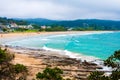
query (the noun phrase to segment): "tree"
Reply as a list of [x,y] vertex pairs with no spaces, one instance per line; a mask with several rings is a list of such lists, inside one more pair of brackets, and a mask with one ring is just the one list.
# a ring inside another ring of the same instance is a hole
[[42,27],[38,26],[40,25],[34,24],[32,25],[34,29],[40,29]]
[[117,70],[112,71],[111,77],[110,75],[111,80],[119,80],[120,78],[120,70],[117,69]]
[[104,73],[97,71],[90,73],[89,77],[88,75],[88,80],[119,80],[120,78],[120,50],[116,51],[115,50],[114,54],[109,57],[108,56],[108,60],[107,58],[104,62],[105,65],[111,67],[115,69],[113,70],[111,75],[107,77],[108,76],[104,76]]
[[16,66],[15,64],[13,68],[14,68],[15,75],[20,77],[17,78],[16,76],[16,79],[21,80],[21,79],[24,80],[27,78],[27,74],[28,70],[27,70],[26,66],[25,66],[21,64],[16,64]]
[[27,69],[24,65],[18,64],[14,65],[10,62],[14,59],[14,55],[10,53],[7,49],[4,49],[0,48],[0,80],[22,80],[20,79],[25,80],[26,78],[27,73]]
[[4,51],[0,46],[0,66],[2,64],[9,63],[13,58],[14,60],[14,55],[12,54],[8,54],[10,53],[6,50],[8,49],[4,49]]
[[114,68],[116,68],[114,67],[120,68],[120,50],[116,51],[115,51],[113,55],[112,55],[107,59],[104,61],[104,64],[108,66],[110,66]]
[[90,76],[88,76],[88,80],[109,80],[109,78],[105,76],[104,77],[104,72],[95,71],[91,73],[90,72]]
[[47,68],[49,67],[45,68],[46,69],[42,72],[44,73],[38,72],[38,74],[36,74],[36,78],[38,79],[51,80],[63,80],[63,79],[60,74],[63,74],[63,71],[60,69],[56,67],[52,69],[53,68]]
[[27,21],[23,20],[14,20],[14,22],[18,25],[27,25],[28,24]]

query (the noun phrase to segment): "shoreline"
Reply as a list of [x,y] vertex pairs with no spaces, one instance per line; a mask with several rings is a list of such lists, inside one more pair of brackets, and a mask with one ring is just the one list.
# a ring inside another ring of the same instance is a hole
[[[50,51],[38,50],[33,50],[27,49],[15,48],[17,49],[10,47],[12,48],[8,47],[7,46],[7,50],[11,53],[15,55],[15,59],[11,62],[14,64],[21,64],[25,65],[28,69],[29,73],[28,75],[28,79],[26,80],[33,80],[38,72],[42,72],[46,67],[48,67],[52,68],[57,67],[64,71],[65,72],[61,75],[65,78],[64,79],[68,78],[72,79],[76,79],[78,80],[79,78],[84,79],[88,78],[87,77],[90,73],[90,72],[98,70],[96,69],[101,69],[103,68],[93,63],[88,62],[84,61],[86,62],[81,62],[81,61],[74,58],[70,58],[67,56],[58,55],[57,53],[57,56],[55,51],[54,53]],[[3,47],[2,47],[3,49],[5,48]]]
[[[6,34],[2,34],[1,33],[2,37],[0,37],[1,38],[0,42],[2,42],[0,44],[6,46],[4,45],[16,48],[17,47],[28,48],[32,49],[36,49],[38,48],[25,47],[19,46],[15,46],[7,44],[5,44],[3,43],[10,42],[12,41],[10,40],[14,41],[17,40],[15,41],[20,40],[21,40],[34,37],[40,36],[53,35],[53,36],[58,35],[75,35],[77,34],[75,33],[80,33],[76,35],[86,35],[97,34],[107,33],[111,33],[114,31],[74,31],[70,32],[72,31],[68,31],[66,32],[47,32],[33,33],[12,33],[8,34],[10,33]],[[48,48],[44,46],[45,47],[39,48],[37,49],[41,49],[42,51],[42,49],[48,51],[52,51],[58,53],[59,55],[63,55],[68,56],[71,58],[81,59],[83,62],[85,60],[89,62],[94,61],[97,59],[100,59],[93,56],[83,55],[82,53],[78,53],[70,52],[69,51],[56,49]]]
[[[48,52],[55,53],[53,55],[65,57],[67,57],[79,60],[83,62],[85,61],[90,62],[92,62],[96,60],[102,60],[93,56],[84,55],[81,53],[76,53],[65,50],[61,50],[49,48],[32,48],[28,47],[30,48],[26,47],[17,46],[5,45],[0,45],[0,47],[4,47],[9,48],[14,50],[27,50],[25,51],[30,50],[37,51],[41,51],[45,52],[43,51]],[[20,51],[20,52],[21,52],[22,51]]]
[[15,55],[15,59],[11,62],[14,64],[22,64],[26,66],[28,68],[29,72],[28,79],[26,80],[33,80],[38,72],[42,72],[46,67],[50,67],[52,68],[57,67],[64,71],[63,75],[61,75],[65,78],[64,79],[66,78],[75,79],[73,78],[77,79],[81,78],[82,79],[86,79],[89,74],[94,71],[101,71],[107,73],[105,74],[109,74],[110,73],[112,69],[104,66],[102,65],[100,65],[96,62],[98,62],[102,63],[101,62],[100,60],[92,61],[94,62],[81,61],[81,59],[73,58],[68,57],[70,56],[62,55],[57,52],[46,50],[40,49],[36,49],[22,48],[18,47],[14,48],[15,47],[5,46],[7,47],[2,46],[3,49],[7,48],[7,50],[11,53]]
[[61,34],[71,34],[80,33],[81,34],[90,33],[94,34],[92,33],[100,33],[101,32],[101,33],[114,32],[120,32],[120,31],[64,31],[59,32],[55,31],[57,32],[26,32],[12,33],[0,33],[0,38],[12,37],[21,36],[29,36],[42,35],[49,35],[47,34],[51,35],[58,34],[56,35]]
[[[7,46],[7,47],[13,54],[14,52],[16,57],[15,60],[13,62],[14,64],[19,63],[21,63],[33,69],[31,71],[31,75],[35,76],[36,72],[41,71],[47,66],[55,67],[55,66],[59,67],[63,70],[65,71],[68,70],[71,72],[71,69],[73,69],[72,72],[73,70],[72,77],[76,77],[74,76],[79,74],[77,73],[74,73],[74,70],[80,71],[84,71],[85,75],[84,77],[88,75],[89,75],[89,73],[95,70],[101,70],[110,72],[109,71],[111,70],[105,67],[104,69],[104,66],[98,64],[97,62],[99,62],[101,64],[100,60],[96,59],[98,60],[95,59],[91,61],[86,61],[94,58],[89,56],[87,57],[84,55],[82,55],[70,52],[70,54],[68,51],[68,54],[64,54],[67,52],[63,51],[59,52],[60,51],[55,51],[44,49],[40,48],[42,49],[27,48],[18,46],[12,46],[2,45],[2,43],[0,43],[0,46],[5,48],[5,46]],[[89,31],[85,32],[83,31],[81,32],[50,32],[44,34],[45,33],[25,33],[25,35],[23,35],[23,33],[16,34],[18,33],[12,34],[13,33],[9,34],[10,33],[6,34],[5,33],[5,38],[4,36],[0,37],[1,40],[9,39],[7,40],[14,38],[13,41],[20,37],[20,39],[31,38],[35,36],[48,35],[57,35],[72,34],[80,33],[80,35],[96,34],[103,33],[114,32],[112,31],[95,31],[93,32]],[[67,67],[63,67],[65,66],[63,65],[67,63],[72,63],[68,65],[64,65]],[[82,58],[85,59],[85,58],[88,60],[84,61],[84,59],[82,62]],[[78,57],[80,58],[73,57],[73,54]],[[78,64],[81,66],[80,68],[78,65]],[[71,55],[72,55],[72,57],[68,56]],[[3,40],[4,44],[6,41],[4,42]],[[87,65],[90,64],[90,66]],[[83,73],[78,73],[80,74],[81,74]],[[69,60],[71,61],[66,61]],[[27,79],[30,80],[32,79]],[[55,63],[54,61],[55,59]],[[39,69],[40,67],[40,71]],[[23,36],[20,36],[21,35]],[[84,56],[86,57],[83,57]]]

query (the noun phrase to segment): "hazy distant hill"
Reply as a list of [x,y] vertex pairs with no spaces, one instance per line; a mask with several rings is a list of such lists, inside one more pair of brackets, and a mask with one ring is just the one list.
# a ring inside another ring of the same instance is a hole
[[23,19],[25,20],[29,23],[34,23],[40,25],[58,25],[66,27],[93,27],[107,29],[119,29],[120,31],[120,21],[106,20],[91,19],[86,19],[72,20],[66,20],[60,21],[56,20],[52,20],[39,18],[34,18],[36,19]]
[[105,20],[93,19],[85,19],[71,20],[60,20],[62,21],[58,20],[52,20],[41,18],[32,18],[34,19],[28,18],[30,19],[17,19],[20,20],[24,20],[28,22],[30,24],[31,23],[39,25],[54,25],[68,27],[68,28],[71,27],[75,27],[73,28],[78,27],[84,28],[87,27],[93,27],[94,29],[103,30],[120,30],[120,21],[109,20]]
[[52,20],[40,18],[36,18],[32,19],[30,18],[26,19],[14,18],[13,19],[5,18],[0,17],[0,23],[5,24],[7,24],[13,22],[17,23],[19,25],[31,24],[32,22],[32,24],[43,25],[62,26],[69,28],[84,28],[84,29],[88,28],[88,27],[93,29],[94,30],[120,30],[120,21],[106,20],[92,19],[85,19],[71,20],[60,20],[62,21],[58,20]]
[[23,19],[25,20],[29,23],[32,23],[42,25],[51,25],[56,23],[58,21],[46,19],[40,18],[36,18],[34,19]]

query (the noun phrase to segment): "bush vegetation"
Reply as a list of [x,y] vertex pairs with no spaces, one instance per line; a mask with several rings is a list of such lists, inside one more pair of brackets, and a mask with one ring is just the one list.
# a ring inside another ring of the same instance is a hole
[[119,80],[120,78],[120,50],[116,51],[115,50],[114,54],[109,57],[108,56],[108,60],[107,58],[104,62],[105,65],[111,67],[115,69],[112,71],[110,76],[106,76],[105,77],[104,72],[97,71],[93,72],[88,76],[88,80]]
[[17,64],[15,65],[10,62],[14,59],[14,55],[10,53],[9,52],[7,49],[4,49],[0,48],[0,80],[25,80],[27,77],[27,70],[26,66],[25,66],[21,64]]
[[53,68],[47,68],[49,67],[45,68],[46,69],[42,72],[44,73],[38,72],[38,74],[36,74],[36,78],[39,80],[41,79],[46,80],[63,80],[63,77],[62,79],[61,74],[63,74],[63,71],[60,69],[56,67],[52,69]]
[[[27,78],[28,72],[27,67],[21,64],[17,64],[15,65],[10,62],[14,59],[14,55],[10,53],[7,49],[4,49],[0,48],[0,80],[26,80]],[[120,78],[120,50],[117,51],[115,51],[113,55],[112,55],[107,59],[104,61],[104,64],[107,66],[113,67],[114,69],[111,73],[111,75],[109,76],[105,76],[104,73],[105,72],[97,71],[90,73],[89,77],[88,75],[88,80],[119,80]],[[62,76],[60,75],[64,73],[63,72],[61,69],[57,68],[58,67],[52,68],[46,67],[41,74],[41,72],[38,72],[36,75],[36,79],[41,80],[64,80]],[[70,80],[69,78],[68,80]]]

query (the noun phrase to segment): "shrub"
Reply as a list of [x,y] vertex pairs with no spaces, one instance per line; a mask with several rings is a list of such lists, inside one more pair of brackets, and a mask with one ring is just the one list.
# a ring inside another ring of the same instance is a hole
[[120,70],[114,70],[116,71],[112,71],[111,77],[110,75],[111,80],[119,80],[120,78]]
[[9,53],[6,48],[5,50],[4,48],[4,51],[0,46],[0,64],[4,63],[8,63],[9,62],[13,59],[14,59],[14,55]]
[[107,77],[103,75],[105,74],[102,72],[95,71],[95,72],[90,73],[89,77],[88,75],[88,80],[119,80],[120,78],[120,50],[116,51],[115,51],[113,55],[112,55],[107,59],[104,61],[104,64],[110,67],[112,67],[116,70],[113,70],[111,75]]
[[104,76],[104,72],[95,71],[89,74],[91,75],[88,76],[88,80],[108,80],[110,79],[106,79],[108,78]]
[[63,79],[60,74],[63,74],[63,71],[60,69],[56,67],[52,69],[47,67],[48,68],[44,68],[46,69],[42,72],[44,73],[40,73],[40,71],[37,75],[36,73],[36,78],[38,79],[51,80],[63,80]]
[[25,66],[21,64],[16,64],[15,66],[14,64],[15,73],[27,72],[27,70],[26,66]]
[[26,78],[27,73],[27,69],[24,65],[20,64],[13,65],[11,62],[14,58],[14,55],[9,53],[7,49],[4,49],[0,48],[0,80],[25,80]]

